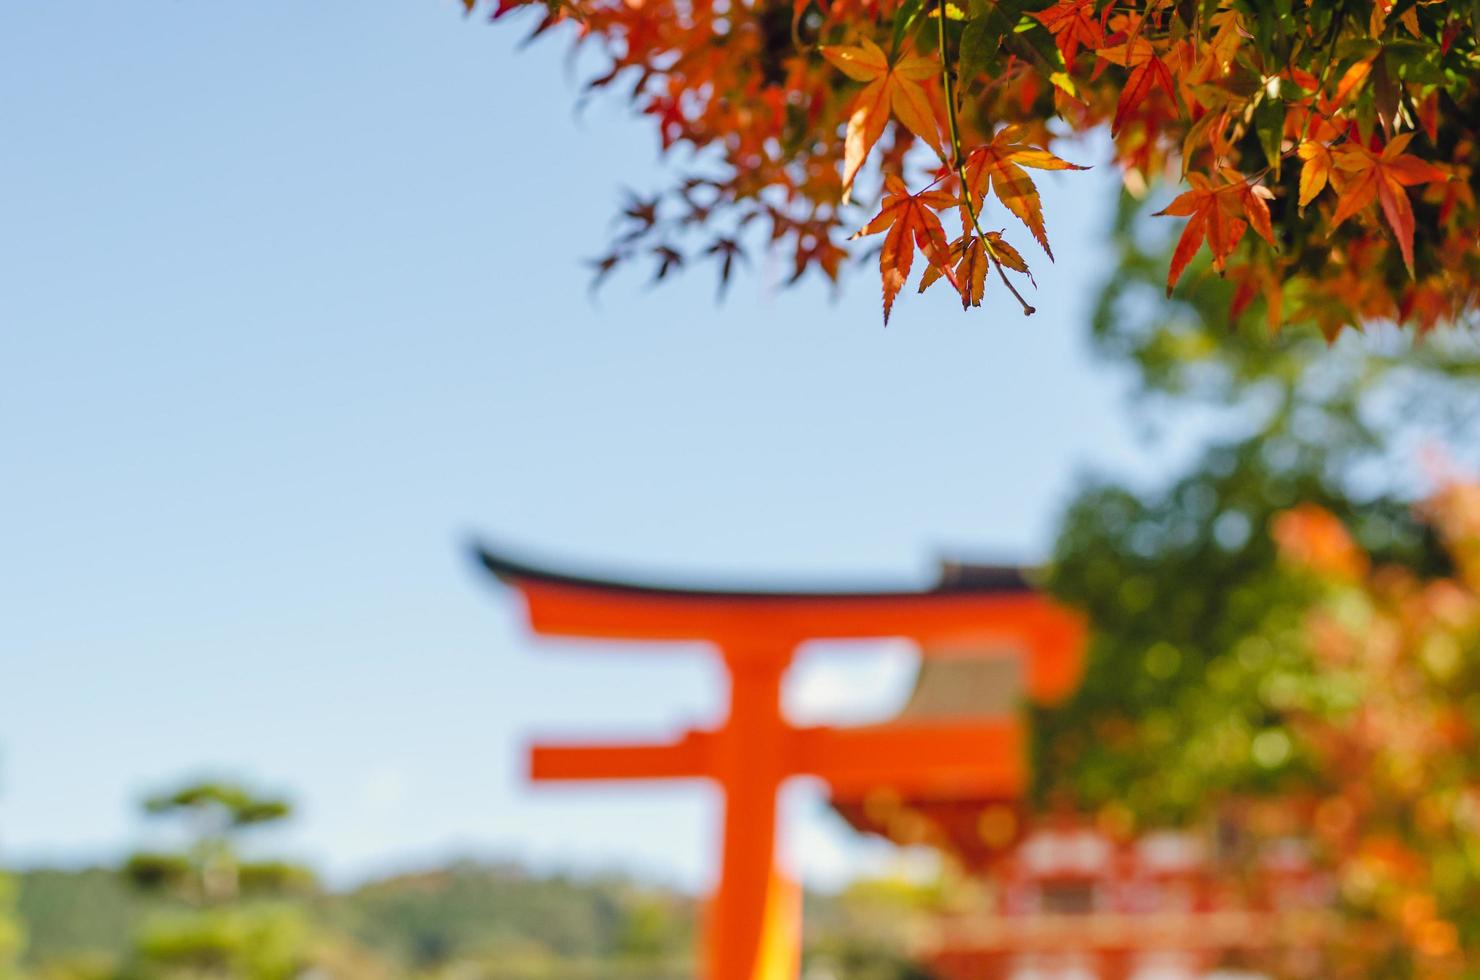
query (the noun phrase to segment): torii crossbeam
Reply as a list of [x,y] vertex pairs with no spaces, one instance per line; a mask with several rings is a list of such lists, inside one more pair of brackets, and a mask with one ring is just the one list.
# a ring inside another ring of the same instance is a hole
[[1049,702],[1066,695],[1078,680],[1083,628],[1080,618],[1032,590],[1017,568],[975,569],[973,574],[925,592],[795,592],[698,589],[649,585],[553,572],[479,549],[478,556],[488,570],[523,594],[532,630],[545,635],[633,641],[701,641],[713,644],[728,670],[731,685],[729,715],[717,728],[689,731],[673,742],[636,745],[534,745],[529,768],[533,780],[711,779],[725,795],[721,875],[709,911],[704,980],[793,980],[798,973],[799,902],[776,868],[776,798],[783,781],[798,774],[821,777],[838,793],[885,787],[900,793],[927,793],[938,787],[1007,799],[1019,796],[1026,778],[1021,729],[1015,718],[876,725],[850,728],[791,726],[781,711],[781,683],[798,646],[807,640],[899,637],[914,641],[926,655],[991,648],[1025,657],[1028,695]]

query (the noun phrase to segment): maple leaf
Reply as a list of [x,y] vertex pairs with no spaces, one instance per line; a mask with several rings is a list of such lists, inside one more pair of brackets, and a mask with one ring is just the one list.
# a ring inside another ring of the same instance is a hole
[[589,288],[593,296],[604,281],[627,257],[619,252],[612,252],[599,259],[591,260],[588,264],[595,270]]
[[1343,105],[1352,94],[1359,90],[1366,80],[1372,70],[1373,58],[1369,58],[1352,64],[1339,81],[1333,97],[1325,107],[1327,112]]
[[1131,69],[1121,93],[1112,125],[1112,136],[1117,135],[1132,112],[1141,105],[1155,88],[1160,88],[1175,102],[1175,84],[1167,64],[1156,54],[1153,45],[1144,38],[1137,36],[1125,43],[1102,49],[1098,53],[1100,58]]
[[1132,69],[1120,98],[1112,125],[1112,136],[1118,133],[1133,110],[1144,101],[1155,87],[1159,87],[1171,98],[1175,98],[1174,84],[1169,69],[1159,57],[1152,56]]
[[1091,49],[1096,48],[1104,42],[1103,27],[1096,17],[1094,0],[1061,0],[1055,6],[1029,14],[1050,31],[1063,57],[1065,65],[1072,68],[1073,62],[1081,44]]
[[1214,13],[1208,20],[1210,26],[1216,28],[1215,35],[1207,42],[1207,54],[1220,71],[1225,71],[1233,61],[1245,37],[1249,37],[1242,24],[1240,13],[1235,9],[1231,8]]
[[1189,218],[1172,256],[1167,283],[1167,293],[1169,297],[1182,272],[1205,240],[1212,254],[1214,267],[1221,273],[1228,258],[1251,225],[1270,245],[1276,245],[1266,200],[1273,195],[1267,188],[1247,183],[1238,174],[1225,172],[1225,176],[1232,178],[1225,185],[1214,187],[1206,175],[1195,172],[1187,176],[1192,189],[1182,194],[1156,215],[1185,216]]
[[1300,175],[1298,204],[1302,209],[1323,190],[1328,182],[1332,164],[1330,149],[1324,144],[1312,141],[1304,141],[1298,146],[1297,153],[1304,163]]
[[1247,181],[1236,171],[1225,168],[1224,173],[1230,183],[1222,192],[1235,199],[1237,206],[1241,209],[1251,228],[1272,247],[1278,250],[1279,244],[1274,235],[1271,217],[1267,202],[1275,197],[1267,187]]
[[1023,167],[1045,170],[1083,170],[1087,168],[1064,161],[1048,151],[1020,142],[1020,128],[1008,127],[997,134],[990,143],[977,147],[968,154],[966,163],[967,185],[977,200],[984,200],[988,184],[1004,206],[1023,222],[1051,260],[1053,256],[1046,234],[1040,198],[1034,183]]
[[1344,144],[1332,152],[1334,167],[1330,177],[1339,195],[1337,209],[1331,225],[1333,229],[1355,214],[1377,201],[1398,242],[1401,253],[1411,277],[1414,273],[1413,256],[1414,217],[1405,187],[1414,185],[1449,180],[1446,172],[1404,151],[1415,134],[1410,132],[1397,136],[1386,145],[1379,155],[1356,143]]
[[[986,277],[992,262],[1025,275],[1037,286],[1026,262],[1016,248],[1004,240],[999,232],[986,232],[984,238],[973,234],[969,227],[961,237],[951,243],[949,257],[954,263],[956,285],[961,297],[963,310],[980,306],[983,297]],[[921,294],[944,275],[948,276],[951,270],[949,265],[932,265],[923,274],[919,289]],[[1027,316],[1035,311],[1012,289],[1013,293],[1023,304]]]
[[908,278],[915,248],[919,248],[933,267],[939,267],[953,286],[960,288],[950,267],[951,255],[940,220],[935,211],[957,205],[957,198],[944,191],[924,191],[917,195],[911,194],[899,176],[891,174],[885,176],[885,195],[880,212],[852,237],[857,238],[888,230],[880,254],[880,265],[883,295],[884,322],[887,326],[894,300]]
[[986,237],[991,255],[1000,265],[1017,272],[1027,275],[1036,288],[1036,283],[1026,262],[1019,251],[1003,239],[999,232],[987,232]]
[[884,51],[865,37],[858,46],[823,46],[820,51],[826,59],[851,79],[867,83],[852,104],[846,129],[843,192],[846,201],[857,173],[882,133],[891,112],[913,133],[945,156],[933,107],[922,82],[940,75],[940,64],[935,58],[912,55],[901,57],[891,65]]
[[682,267],[685,257],[671,246],[661,245],[652,249],[652,254],[659,259],[659,265],[654,275],[653,282],[662,281],[673,269]]
[[639,238],[656,226],[658,221],[658,198],[644,200],[629,192],[627,205],[621,213],[634,222],[633,226],[621,237],[621,241],[626,242]]
[[803,276],[809,267],[815,265],[830,282],[836,283],[843,263],[847,256],[847,251],[834,243],[825,227],[803,233],[798,237],[795,257],[794,271],[788,282],[795,283]]
[[[576,44],[599,58],[591,88],[620,88],[668,156],[695,153],[715,165],[717,176],[630,202],[599,269],[636,264],[668,281],[703,264],[717,270],[721,291],[736,271],[746,227],[763,227],[794,279],[812,269],[835,281],[847,257],[842,239],[859,225],[843,207],[864,168],[903,176],[927,143],[942,157],[930,187],[955,194],[969,218],[959,230],[945,212],[948,260],[914,270],[934,282],[950,273],[969,308],[978,261],[1030,312],[1014,276],[1027,252],[997,250],[976,206],[996,196],[1052,259],[1036,170],[1070,167],[1041,149],[1058,136],[1113,128],[1113,159],[1128,192],[1138,196],[1160,172],[1203,175],[1170,210],[1183,216],[1175,283],[1206,244],[1237,308],[1257,304],[1281,322],[1284,293],[1294,320],[1309,316],[1324,328],[1395,322],[1424,326],[1472,317],[1480,294],[1473,171],[1480,170],[1480,133],[1471,101],[1478,47],[1468,0],[1311,0],[1290,6],[1239,0],[848,0],[781,0],[760,4],[670,4],[633,0],[452,0],[495,17],[523,11],[536,34],[564,22]],[[918,249],[913,227],[893,242],[888,286],[897,288],[904,243]],[[1258,170],[1284,206],[1276,226],[1271,191],[1243,177]],[[1402,150],[1383,147],[1405,130],[1422,140]],[[994,217],[1016,245],[1025,241],[1005,217]],[[1411,276],[1397,273],[1400,252]]]
[[1237,284],[1229,308],[1230,321],[1235,321],[1242,315],[1256,297],[1262,295],[1265,301],[1266,321],[1271,334],[1277,332],[1283,322],[1283,286],[1281,278],[1285,267],[1284,263],[1273,265],[1258,263],[1247,263],[1228,269],[1228,277]]
[[[963,310],[980,306],[984,293],[986,277],[989,267],[989,260],[980,238],[971,233],[966,233],[951,243],[949,256],[954,263],[954,270]],[[946,271],[944,267],[932,264],[923,274],[918,291],[922,293],[942,277]]]
[[735,259],[745,260],[745,254],[738,242],[731,238],[723,237],[716,239],[703,253],[707,255],[717,256],[720,262],[720,281],[718,291],[719,297],[723,298],[727,290]]

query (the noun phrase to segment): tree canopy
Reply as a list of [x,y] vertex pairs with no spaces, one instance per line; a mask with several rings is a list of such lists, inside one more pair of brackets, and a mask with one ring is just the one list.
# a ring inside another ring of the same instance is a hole
[[[603,67],[591,88],[622,87],[668,151],[689,148],[687,173],[656,196],[628,202],[625,227],[598,266],[600,276],[633,258],[655,261],[658,279],[697,258],[714,261],[724,283],[749,247],[777,248],[790,257],[794,282],[812,270],[833,281],[850,255],[844,239],[884,234],[879,254],[885,322],[919,252],[925,264],[921,290],[943,278],[960,293],[963,309],[980,305],[994,274],[1030,314],[1022,289],[1035,250],[1052,260],[1049,231],[1031,171],[1078,169],[1059,145],[1070,135],[1108,126],[1123,183],[1135,194],[1168,175],[1186,188],[1160,214],[1186,220],[1164,275],[1169,292],[1204,247],[1216,272],[1234,282],[1233,311],[1259,304],[1271,325],[1312,321],[1330,337],[1345,327],[1397,321],[1424,329],[1474,318],[1480,296],[1480,214],[1476,208],[1480,3],[1427,0],[632,0],[491,0],[493,18],[531,7],[537,14],[536,34],[568,25],[577,45],[597,50]],[[874,218],[848,202],[883,194]]]
[[128,858],[124,873],[140,888],[172,893],[203,905],[232,901],[243,892],[268,893],[307,888],[313,881],[308,870],[283,862],[245,862],[240,859],[238,841],[244,830],[289,819],[293,808],[282,798],[260,794],[233,782],[207,780],[190,782],[144,799],[143,812],[159,819],[172,818],[185,822],[192,839],[186,850],[175,852],[139,852]]
[[1110,238],[1118,272],[1103,292],[1093,322],[1098,351],[1134,370],[1146,418],[1206,412],[1221,434],[1187,473],[1164,488],[1091,484],[1071,506],[1061,526],[1048,584],[1059,597],[1085,610],[1095,626],[1082,686],[1065,704],[1035,711],[1033,768],[1038,802],[1095,814],[1111,833],[1186,823],[1217,826],[1218,847],[1245,866],[1260,846],[1299,841],[1334,884],[1334,927],[1313,974],[1259,964],[1277,976],[1449,976],[1480,955],[1480,854],[1472,844],[1477,674],[1476,489],[1452,483],[1423,507],[1410,504],[1424,480],[1401,462],[1409,446],[1447,442],[1450,470],[1473,470],[1479,449],[1471,438],[1480,350],[1470,334],[1446,333],[1399,356],[1384,352],[1383,338],[1345,338],[1328,348],[1315,331],[1292,330],[1270,339],[1258,323],[1230,323],[1231,282],[1199,276],[1168,300],[1160,288],[1170,243],[1148,233],[1157,220],[1127,203]]

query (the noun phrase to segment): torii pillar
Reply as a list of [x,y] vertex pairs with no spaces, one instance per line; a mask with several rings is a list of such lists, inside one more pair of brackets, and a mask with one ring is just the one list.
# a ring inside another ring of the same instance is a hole
[[712,644],[727,668],[731,685],[729,715],[716,729],[689,730],[674,742],[636,745],[534,745],[529,756],[532,780],[711,779],[725,797],[721,876],[709,908],[703,980],[794,980],[799,971],[800,895],[776,868],[777,795],[785,779],[803,774],[820,777],[837,790],[882,786],[907,795],[943,788],[1010,799],[1020,795],[1027,777],[1021,726],[1012,718],[836,728],[790,726],[781,711],[781,683],[799,645],[809,640],[901,637],[914,641],[926,655],[990,648],[1025,657],[1028,696],[1046,702],[1064,697],[1078,681],[1083,633],[1081,618],[1033,590],[1016,569],[997,569],[926,592],[789,592],[704,590],[574,576],[522,564],[480,549],[478,556],[488,570],[523,594],[531,627],[537,634],[609,640],[704,642]]

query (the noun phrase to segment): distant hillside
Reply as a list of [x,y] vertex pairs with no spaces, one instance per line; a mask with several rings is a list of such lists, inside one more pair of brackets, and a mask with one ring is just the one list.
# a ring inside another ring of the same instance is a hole
[[[698,905],[691,896],[614,876],[586,878],[532,874],[512,864],[466,864],[385,878],[342,893],[321,894],[293,900],[292,907],[341,947],[359,949],[377,964],[378,976],[461,977],[491,980],[689,980],[694,974]],[[25,964],[34,971],[48,963],[121,961],[143,925],[171,909],[159,900],[144,898],[110,869],[32,871],[20,875],[19,912],[30,937]],[[902,921],[910,911],[876,890],[840,897],[808,896],[808,957],[813,975],[858,980],[909,980],[926,976],[910,968],[902,952]]]
[[18,912],[27,932],[26,962],[33,965],[66,956],[99,953],[114,955],[124,950],[137,929],[154,904],[141,897],[113,871],[105,869],[90,869],[81,871],[40,870],[19,874]]
[[617,877],[578,880],[563,876],[536,877],[516,867],[461,864],[450,868],[380,880],[326,902],[328,920],[361,943],[414,969],[437,967],[456,960],[537,961],[549,960],[636,965],[674,970],[673,976],[689,976],[694,947],[696,908],[692,898]]

